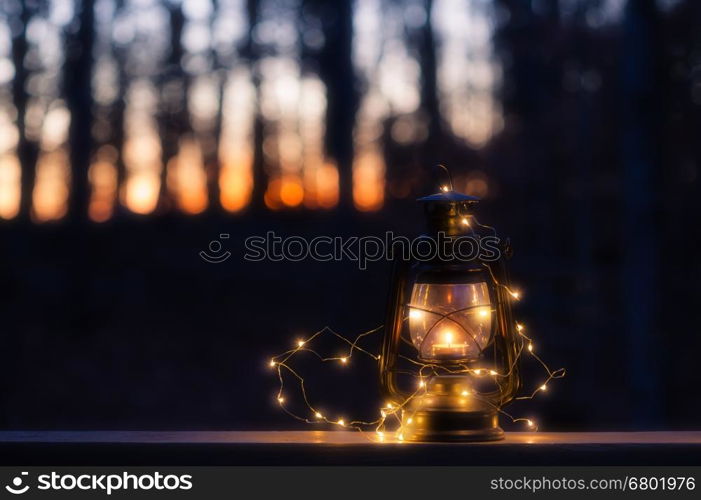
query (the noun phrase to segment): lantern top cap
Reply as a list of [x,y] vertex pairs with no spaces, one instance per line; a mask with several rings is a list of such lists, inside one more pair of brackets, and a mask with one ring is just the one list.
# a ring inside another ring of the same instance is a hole
[[451,190],[443,190],[437,193],[419,198],[416,200],[420,202],[437,202],[452,203],[461,202],[476,203],[480,201],[480,198],[455,191]]
[[444,174],[445,182],[440,185],[440,192],[419,198],[417,201],[422,202],[447,203],[465,203],[472,204],[480,201],[480,198],[455,191],[454,192],[452,175],[447,167],[441,164],[437,164],[435,167],[440,173]]

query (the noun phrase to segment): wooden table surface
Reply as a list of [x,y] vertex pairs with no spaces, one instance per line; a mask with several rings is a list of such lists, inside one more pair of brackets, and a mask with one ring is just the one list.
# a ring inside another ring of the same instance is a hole
[[[17,442],[72,443],[217,443],[250,444],[319,444],[353,446],[373,444],[384,446],[389,443],[379,443],[373,432],[362,433],[355,431],[149,431],[0,431],[0,443]],[[634,444],[692,444],[701,445],[701,431],[687,431],[683,432],[508,432],[504,440],[488,443],[469,443],[449,444],[449,446],[484,446],[525,445]],[[423,446],[428,443],[401,443],[402,446]]]
[[384,443],[376,442],[375,434],[343,431],[0,431],[0,464],[5,465],[90,465],[302,465],[397,465],[584,465],[701,465],[701,431],[669,432],[569,432],[508,433],[505,440],[489,443],[399,443],[390,439]]

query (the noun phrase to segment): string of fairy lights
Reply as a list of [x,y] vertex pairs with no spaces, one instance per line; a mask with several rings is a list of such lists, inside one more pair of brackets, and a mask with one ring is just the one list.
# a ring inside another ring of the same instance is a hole
[[[307,338],[297,339],[294,347],[282,353],[272,357],[269,361],[270,368],[276,370],[279,383],[276,399],[282,410],[295,419],[310,424],[331,424],[338,427],[357,430],[374,437],[375,441],[384,442],[394,436],[397,441],[403,442],[402,415],[406,424],[411,424],[413,416],[403,414],[411,411],[409,403],[416,397],[424,395],[428,389],[427,380],[432,376],[440,374],[466,374],[476,377],[492,377],[495,382],[500,378],[509,376],[523,355],[528,355],[539,363],[547,375],[531,391],[521,396],[517,396],[514,400],[529,400],[548,390],[548,384],[553,380],[563,378],[567,371],[563,368],[552,370],[537,353],[532,338],[525,334],[526,328],[522,323],[514,323],[518,338],[517,354],[506,372],[500,373],[496,370],[484,368],[473,368],[466,365],[445,366],[432,363],[424,363],[404,355],[398,355],[416,369],[412,372],[408,371],[403,373],[416,377],[416,389],[401,402],[387,402],[380,408],[376,418],[371,420],[347,419],[322,413],[318,404],[313,401],[307,391],[304,378],[292,365],[292,360],[301,352],[310,353],[322,362],[349,365],[356,354],[366,356],[379,363],[381,358],[379,354],[368,351],[359,344],[362,340],[383,330],[383,325],[359,334],[352,339],[340,334],[326,326]],[[286,396],[284,374],[289,374],[298,382],[303,401],[306,406],[306,414],[302,415],[292,411]],[[322,355],[311,346],[323,335],[330,335],[338,339],[347,348],[343,355],[328,357]],[[462,396],[476,398],[491,406],[513,423],[523,423],[528,430],[536,431],[539,427],[533,419],[515,416],[485,398],[481,398],[479,392],[464,390]],[[521,294],[498,282],[514,300],[520,300]]]

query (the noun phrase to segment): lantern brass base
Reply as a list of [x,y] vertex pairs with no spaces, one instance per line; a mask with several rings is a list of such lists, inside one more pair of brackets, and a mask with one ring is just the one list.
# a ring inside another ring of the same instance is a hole
[[504,431],[500,428],[496,409],[473,395],[469,376],[441,375],[429,380],[426,393],[414,398],[403,413],[401,433],[404,441],[465,442],[491,441],[504,439]]
[[403,422],[402,431],[404,440],[418,442],[463,442],[496,441],[504,438],[504,431],[498,426],[498,416],[494,413],[434,410],[417,410],[411,418],[412,423]]

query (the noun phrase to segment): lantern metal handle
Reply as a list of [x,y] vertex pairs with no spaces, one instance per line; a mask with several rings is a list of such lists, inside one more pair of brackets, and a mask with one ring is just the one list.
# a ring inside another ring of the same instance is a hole
[[385,323],[385,332],[380,361],[380,386],[385,397],[394,400],[405,400],[411,395],[400,389],[397,384],[394,372],[397,359],[397,350],[393,347],[398,345],[400,339],[395,339],[396,335],[401,335],[405,297],[405,286],[409,263],[398,259],[393,262],[391,277],[391,287],[388,299],[387,315]]

